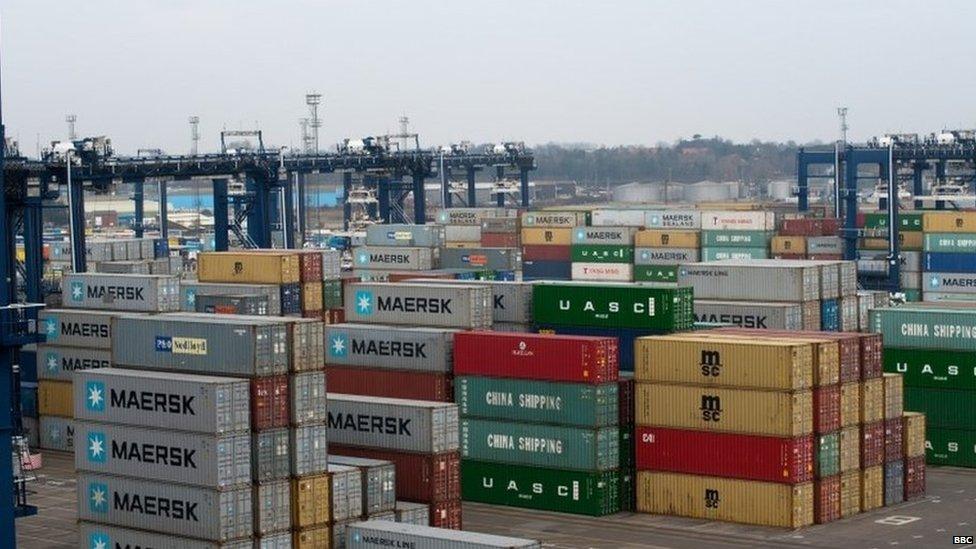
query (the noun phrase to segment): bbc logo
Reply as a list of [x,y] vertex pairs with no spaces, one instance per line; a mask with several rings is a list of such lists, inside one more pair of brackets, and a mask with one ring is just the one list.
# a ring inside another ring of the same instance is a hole
[[975,543],[976,537],[972,536],[953,536],[953,545],[971,545]]

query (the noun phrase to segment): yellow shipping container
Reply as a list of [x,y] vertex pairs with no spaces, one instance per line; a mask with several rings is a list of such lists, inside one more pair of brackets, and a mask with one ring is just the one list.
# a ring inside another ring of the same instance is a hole
[[333,530],[331,525],[324,525],[296,530],[295,530],[292,536],[294,549],[332,549],[332,542]]
[[841,516],[845,518],[859,513],[861,509],[861,471],[858,469],[841,474]]
[[63,381],[41,380],[38,383],[38,414],[45,415],[73,418],[73,393],[71,381]]
[[299,282],[300,272],[298,255],[293,253],[273,253],[263,252],[251,253],[245,252],[209,252],[198,254],[198,278],[200,282],[241,283],[285,284]]
[[915,457],[925,455],[926,433],[926,419],[923,413],[907,411],[903,413],[903,449],[905,457]]
[[570,228],[523,228],[521,231],[521,241],[523,245],[555,245],[566,246],[571,245],[572,232],[574,230]]
[[701,384],[712,386],[745,387],[768,389],[804,389],[812,386],[813,378],[812,368],[813,354],[811,345],[783,340],[736,337],[709,337],[699,332],[688,336],[655,336],[638,338],[635,351],[635,380],[640,381]]
[[861,442],[861,431],[859,426],[853,426],[844,428],[839,431],[840,471],[844,473],[857,470],[860,466]]
[[325,524],[331,520],[331,484],[332,480],[329,474],[315,475],[291,480],[291,502],[292,524],[296,529]]
[[775,254],[783,253],[788,254],[806,254],[806,237],[802,236],[773,236],[770,243],[771,251]]
[[661,383],[638,383],[636,389],[636,423],[642,425],[779,436],[797,436],[811,433],[813,428],[812,394],[809,390],[788,392],[740,389]]
[[[904,251],[922,251],[924,233],[919,231],[901,231],[899,234],[899,242],[900,248]],[[888,250],[888,242],[887,238],[862,238],[859,244],[859,249],[872,250]]]
[[674,515],[712,520],[718,520],[774,527],[799,528],[813,524],[813,484],[809,482],[795,485],[663,472],[639,471],[637,475],[637,508],[639,512],[667,515]]
[[901,417],[903,410],[903,379],[901,374],[889,373],[885,373],[883,378],[884,388],[884,413],[885,419],[892,419]]
[[700,248],[700,231],[660,230],[640,230],[635,235],[635,247],[690,248]]
[[970,211],[965,212],[953,211],[944,211],[940,212],[925,212],[923,215],[923,232],[976,233],[976,212]]
[[884,382],[883,378],[876,378],[861,382],[860,399],[860,421],[863,423],[869,423],[884,420]]
[[860,382],[849,382],[841,385],[841,403],[840,418],[842,427],[857,426],[860,422]]
[[302,284],[301,295],[302,311],[321,311],[323,308],[323,289],[322,282],[310,282]]
[[861,511],[867,511],[882,507],[884,504],[884,465],[879,465],[866,468],[860,471],[861,479]]
[[[837,341],[808,336],[787,338],[770,336],[756,336],[750,335],[749,339],[753,341],[773,341],[809,344],[813,346],[813,364],[812,368],[813,376],[813,386],[833,385],[839,383],[840,368],[839,345]],[[724,338],[740,339],[743,337],[728,333],[710,333],[706,331],[699,331],[690,333],[674,334],[685,338]],[[819,306],[820,302],[811,302]]]

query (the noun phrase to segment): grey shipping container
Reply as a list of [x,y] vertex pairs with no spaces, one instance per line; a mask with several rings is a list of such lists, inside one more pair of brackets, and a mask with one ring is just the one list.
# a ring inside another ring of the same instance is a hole
[[492,293],[489,287],[454,285],[432,285],[377,283],[355,283],[345,288],[345,318],[352,322],[406,325],[422,325],[455,328],[486,328],[492,325]]
[[206,294],[198,294],[195,300],[196,312],[214,314],[269,315],[267,295],[258,294],[243,294],[239,295],[221,294],[212,295]]
[[882,308],[890,306],[890,298],[887,291],[865,291],[857,291],[858,311],[858,324],[859,330],[866,331],[869,329],[869,311],[873,308]]
[[454,242],[476,242],[480,243],[481,235],[480,223],[476,225],[447,225],[444,227],[445,233],[445,240],[447,243]]
[[926,272],[923,277],[924,279],[923,288],[926,292],[957,293],[967,293],[971,294],[976,293],[976,273],[956,273]]
[[196,295],[247,295],[254,294],[265,295],[268,300],[268,315],[281,315],[280,291],[280,286],[269,284],[240,284],[206,283],[183,280],[180,286],[180,310],[191,312],[196,312]]
[[165,372],[153,372],[110,368],[77,372],[73,385],[75,418],[79,419],[205,433],[221,433],[250,431],[249,384],[246,380]]
[[358,269],[401,270],[409,271],[424,270],[429,270],[437,268],[438,248],[382,246],[355,247],[352,251],[353,264]]
[[253,505],[254,527],[255,534],[262,535],[291,530],[291,484],[289,480],[279,480],[254,484],[252,497]]
[[667,248],[641,247],[634,250],[634,261],[635,265],[677,265],[696,262],[700,261],[700,250],[696,248]]
[[634,242],[634,235],[636,231],[635,227],[623,226],[603,226],[595,227],[581,226],[573,229],[571,244],[605,245],[626,246],[632,246]]
[[338,279],[341,273],[342,255],[339,250],[322,250],[323,262],[323,280],[325,281]]
[[289,430],[289,441],[291,456],[291,476],[306,476],[326,472],[328,468],[328,457],[327,448],[328,428],[323,424],[298,426]]
[[[363,515],[369,515],[394,509],[396,501],[396,476],[395,465],[389,461],[355,457],[330,455],[328,459],[329,465],[341,465],[359,468],[362,475],[362,489]],[[426,509],[426,505],[422,506]]]
[[412,547],[428,549],[541,549],[542,545],[539,541],[456,530],[451,530],[401,523],[393,523],[386,521],[366,521],[349,526],[347,530],[347,549],[371,548],[379,546],[390,547]]
[[329,393],[328,427],[329,440],[338,444],[425,453],[439,453],[458,449],[458,409],[456,404]]
[[851,296],[843,296],[838,299],[839,317],[839,330],[846,332],[854,332],[859,331],[859,321],[858,298],[856,295]]
[[285,428],[258,431],[251,435],[251,448],[252,452],[251,463],[253,481],[262,482],[280,479],[288,479],[291,473],[291,446],[289,429]]
[[392,510],[388,510],[375,513],[367,516],[365,520],[382,520],[387,521],[396,522],[396,513]]
[[838,236],[811,236],[806,239],[807,248],[806,249],[808,254],[840,254],[844,253],[843,244],[843,239]]
[[749,261],[733,260],[686,264],[678,268],[678,286],[691,286],[696,299],[752,300],[759,301],[803,301],[820,300],[820,268],[816,266],[763,265],[753,264]]
[[88,273],[73,273],[64,275],[62,279],[62,306],[68,308],[133,311],[134,312],[163,312],[179,310],[179,281],[177,277],[162,275],[139,275]]
[[521,423],[468,418],[462,418],[461,423],[461,458],[499,462],[519,465],[590,471],[608,471],[619,467],[619,439],[620,431],[617,426],[596,428],[589,428]]
[[129,259],[129,250],[128,243],[124,240],[110,241],[112,258],[114,260],[125,260]]
[[288,329],[286,324],[267,320],[263,317],[259,320],[243,319],[234,315],[206,315],[190,318],[182,315],[168,316],[121,316],[113,320],[113,359],[116,364],[149,369],[218,375],[257,376],[287,373],[289,356],[287,347]]
[[290,418],[293,425],[301,425],[313,423],[321,423],[327,420],[326,379],[325,371],[300,372],[289,377]]
[[331,512],[333,521],[339,521],[358,518],[363,514],[363,489],[362,474],[359,468],[330,463],[327,468],[332,481],[332,488],[331,492],[332,500]]
[[293,534],[290,530],[277,533],[262,535],[255,539],[253,549],[292,549],[293,543]]
[[377,224],[368,226],[366,230],[366,245],[371,246],[427,247],[434,248],[442,246],[444,241],[444,226],[433,224],[422,225],[406,224]]
[[75,421],[75,434],[84,447],[75,452],[75,466],[77,470],[114,475],[150,478],[154,480],[214,488],[221,488],[251,483],[251,462],[250,435],[246,433],[212,434],[178,432],[134,426],[122,426],[84,421]]
[[[86,257],[88,261],[109,261],[113,259],[113,243],[106,241],[86,241]],[[70,260],[71,253],[70,244],[68,244],[68,248],[64,254]],[[125,255],[125,249],[123,246],[123,255]],[[126,257],[119,257],[119,259],[126,259]]]
[[39,417],[39,445],[41,449],[53,450],[70,452],[74,451],[74,444],[75,422],[73,419],[54,416],[45,416],[43,415]]
[[330,325],[325,328],[326,363],[347,366],[360,366],[400,370],[446,372],[451,372],[453,367],[453,335],[458,330],[433,328],[419,328],[349,323]]
[[89,369],[106,368],[112,366],[112,354],[110,350],[42,344],[38,344],[36,352],[37,368],[37,375],[39,379],[61,380],[68,381],[72,380],[76,371]]
[[440,267],[444,269],[476,269],[499,270],[519,270],[521,266],[521,254],[518,248],[496,248],[482,247],[480,248],[445,248],[441,250],[440,259]]
[[395,510],[396,522],[410,524],[425,526],[429,525],[429,508],[428,504],[403,501],[397,501],[395,504]]
[[39,322],[44,322],[43,327],[47,343],[51,344],[90,348],[111,349],[111,319],[121,313],[83,310],[59,309],[46,309],[39,312],[38,317]]
[[105,261],[96,263],[94,271],[99,273],[122,274],[143,274],[145,275],[154,274],[152,268],[150,261],[142,260],[124,260],[120,261]]
[[475,225],[480,226],[481,220],[485,218],[518,217],[518,210],[505,208],[491,207],[459,207],[457,208],[446,208],[438,211],[437,216],[437,222],[446,225]]
[[253,549],[253,542],[249,539],[236,540],[227,542],[206,541],[103,524],[87,522],[79,522],[79,546],[85,549],[118,549],[127,548],[178,549]]
[[83,472],[78,475],[78,518],[83,521],[98,522],[214,541],[225,541],[250,537],[253,531],[252,516],[252,493],[250,487],[221,490]]
[[505,218],[487,218],[482,220],[481,227],[483,234],[490,233],[513,234],[518,233],[520,226],[520,222],[519,218],[513,217]]
[[292,371],[299,372],[304,371],[321,370],[325,363],[324,339],[323,337],[325,325],[322,321],[317,319],[286,316],[271,316],[267,317],[247,315],[234,315],[242,319],[267,322],[278,322],[286,324],[288,329],[288,335],[287,348],[289,352],[289,365]]
[[442,279],[410,279],[410,283],[418,284],[487,285],[492,289],[493,325],[500,322],[526,324],[532,322],[532,301],[533,283],[526,281],[461,281]]
[[801,304],[796,303],[776,302],[730,301],[695,299],[694,304],[694,312],[696,322],[728,324],[749,328],[755,328],[777,330],[803,330],[803,316]]

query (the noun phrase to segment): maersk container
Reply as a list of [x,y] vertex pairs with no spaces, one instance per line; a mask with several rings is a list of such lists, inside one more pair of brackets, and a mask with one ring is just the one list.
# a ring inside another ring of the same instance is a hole
[[70,452],[74,452],[75,424],[75,419],[53,416],[45,416],[41,415],[38,420],[39,438],[39,445],[41,449],[55,450],[59,451]]
[[251,483],[251,458],[250,435],[243,433],[214,435],[210,434],[178,432],[138,427],[78,421],[74,423],[76,435],[84,445],[84,451],[75,452],[75,466],[77,470],[123,476],[149,478],[160,481],[215,488],[222,488]]
[[399,523],[412,524],[424,526],[428,525],[430,521],[429,512],[429,505],[425,504],[405,501],[396,501],[395,516],[395,520]]
[[331,508],[333,521],[341,521],[351,519],[357,519],[363,515],[363,480],[360,468],[344,465],[328,463],[328,472],[332,480],[332,504]]
[[607,226],[591,227],[581,226],[573,229],[571,243],[574,245],[596,245],[633,247],[635,228],[623,226],[617,227]]
[[454,208],[445,208],[438,211],[437,216],[437,222],[446,225],[476,225],[480,226],[481,220],[486,218],[509,217],[514,217],[518,216],[518,211],[514,209],[501,208],[495,207],[456,207]]
[[404,452],[354,446],[331,445],[330,449],[334,455],[358,457],[389,461],[395,464],[396,493],[398,498],[427,503],[435,502],[452,501],[460,499],[461,466],[459,452],[455,451],[432,454],[424,454],[412,452]]
[[605,338],[518,333],[484,332],[459,332],[454,335],[454,374],[459,375],[479,375],[595,384],[616,381],[618,372],[616,340]]
[[137,275],[90,273],[65,273],[62,279],[63,308],[112,310],[142,312],[163,312],[180,310],[179,291],[179,279],[173,276],[159,275]]
[[606,471],[619,467],[619,431],[618,427],[602,428],[587,428],[517,423],[467,418],[462,418],[461,423],[461,455],[463,459],[469,459],[562,469],[593,471]]
[[278,480],[274,481],[254,484],[252,499],[254,506],[253,513],[255,518],[254,523],[254,534],[261,536],[265,536],[275,532],[291,530],[291,488],[289,480]]
[[677,265],[688,263],[698,262],[700,257],[700,253],[699,249],[693,248],[634,248],[634,261],[635,265]]
[[540,423],[588,427],[603,427],[616,424],[618,419],[618,394],[616,382],[597,385],[469,376],[460,376],[455,379],[455,397],[462,417],[484,418],[533,423]]
[[744,230],[706,230],[701,232],[701,246],[706,247],[733,248],[768,248],[771,239],[774,233],[770,231]]
[[80,520],[130,527],[206,540],[225,541],[250,537],[253,531],[252,516],[252,496],[250,487],[220,490],[90,473],[80,473],[78,477],[78,515]]
[[215,433],[245,432],[250,429],[250,409],[249,386],[247,380],[166,372],[153,372],[111,368],[77,372],[73,383],[74,401],[74,416],[78,419],[194,432]]
[[369,548],[378,546],[399,547],[413,547],[429,549],[537,549],[542,547],[540,541],[438,528],[385,521],[367,521],[350,525],[346,533],[347,537],[346,548],[351,549]]
[[802,311],[800,305],[796,303],[749,301],[730,301],[694,299],[695,322],[730,324],[746,328],[781,330],[802,330]]
[[292,425],[303,425],[311,423],[321,423],[327,420],[326,381],[325,371],[312,371],[299,373],[289,376],[290,418]]
[[291,455],[291,476],[298,477],[322,473],[328,471],[328,446],[327,442],[329,438],[327,425],[321,424],[312,424],[293,428],[289,430],[289,447]]
[[774,212],[768,211],[701,211],[701,229],[706,230],[740,230],[763,231],[772,231],[776,229]]
[[636,427],[636,466],[638,470],[652,470],[793,484],[808,482],[814,479],[814,437],[810,435],[795,437],[778,437],[715,432],[657,427]]
[[[391,461],[345,456],[330,455],[328,459],[329,466],[340,465],[358,468],[362,476],[362,507],[363,515],[372,515],[394,509],[396,504],[396,471],[395,466]],[[424,505],[425,514],[428,506]]]
[[462,495],[464,500],[491,504],[596,516],[603,516],[620,512],[620,475],[617,471],[591,472],[535,467],[513,467],[507,464],[465,459],[462,465]]
[[587,263],[573,262],[571,269],[571,275],[573,280],[580,281],[602,281],[629,282],[633,280],[633,265],[629,263],[595,263],[591,262]]
[[328,426],[328,439],[337,444],[432,453],[450,451],[458,448],[458,407],[454,404],[329,393]]
[[254,549],[254,543],[249,539],[244,539],[225,542],[206,541],[109,525],[100,523],[86,522],[79,522],[78,546],[88,549],[147,548],[160,549]]
[[431,285],[404,283],[355,283],[348,286],[345,292],[345,318],[352,322],[405,325],[421,325],[454,328],[486,328],[492,325],[492,292],[488,286],[456,285]]
[[747,262],[697,263],[684,265],[679,269],[678,278],[679,286],[692,286],[695,299],[720,299],[793,302],[820,300],[820,269],[815,266],[791,266],[787,263],[777,267],[771,264],[753,265]]
[[976,393],[969,391],[962,391],[945,389],[914,387],[909,386],[904,388],[904,409],[926,413],[926,426],[941,428],[967,430],[976,430]]
[[492,292],[493,314],[493,325],[499,323],[519,323],[526,324],[531,322],[533,282],[502,281],[498,280],[479,282],[465,282],[454,280],[426,278],[419,278],[410,280],[411,282],[427,284],[478,284],[490,286]]
[[643,212],[644,214],[644,221],[643,225],[649,228],[676,229],[699,229],[701,226],[701,212],[697,210],[647,210]]
[[925,252],[946,253],[976,253],[976,234],[958,233],[927,233],[923,235],[924,241],[923,248]]
[[471,268],[495,270],[518,270],[521,266],[521,255],[518,248],[496,248],[481,247],[477,248],[445,248],[440,250],[440,267],[447,269]]
[[872,309],[869,313],[869,330],[881,334],[886,348],[913,348],[964,351],[976,351],[976,309],[944,308],[914,308],[910,306],[893,308]]
[[690,329],[694,321],[693,315],[692,292],[690,288],[658,288],[629,283],[541,282],[534,285],[533,300],[533,320],[540,324],[565,325],[617,328],[653,329],[670,331]]
[[437,248],[423,247],[369,246],[354,248],[352,252],[353,264],[359,269],[406,270],[428,270],[436,268],[438,263]]
[[38,379],[71,381],[74,377],[74,372],[83,370],[112,367],[112,355],[111,350],[61,346],[57,345],[37,344],[37,375]]
[[268,305],[268,315],[282,315],[281,305],[280,286],[271,284],[258,284],[206,283],[183,280],[180,285],[180,298],[181,310],[188,312],[196,312],[196,299],[198,295],[251,295],[256,294],[266,296]]
[[976,273],[961,273],[927,272],[923,274],[923,288],[927,293],[931,291],[947,293],[961,293],[972,294],[976,293]]
[[201,294],[196,296],[195,304],[196,312],[212,314],[255,315],[268,315],[268,301],[267,296],[259,294],[225,295],[213,295]]
[[263,320],[249,320],[230,315],[206,316],[202,317],[168,316],[123,316],[113,320],[113,358],[116,364],[142,368],[193,373],[246,376],[283,374],[288,372],[288,329],[286,324]]
[[596,209],[591,212],[591,220],[590,225],[594,227],[641,227],[645,225],[645,211],[640,209]]
[[453,367],[453,340],[455,329],[401,327],[351,323],[328,325],[325,330],[326,363],[331,365],[358,366],[398,370],[451,372]]
[[[112,274],[141,274],[145,275],[154,274],[152,268],[153,260],[148,261],[139,259],[141,260],[134,260],[112,261],[96,262],[94,272]],[[155,273],[159,275],[164,273]]]
[[927,252],[923,256],[923,265],[924,271],[933,272],[971,273],[970,274],[976,273],[976,262],[973,261],[971,254],[959,253]]
[[522,213],[521,218],[521,225],[524,227],[556,227],[573,228],[577,226],[583,226],[588,224],[590,213],[579,211],[530,211]]
[[902,374],[905,387],[924,387],[954,389],[976,391],[976,352],[947,351],[936,349],[902,349],[887,347],[883,350],[884,372]]
[[366,231],[366,241],[368,246],[386,246],[436,248],[442,246],[444,239],[444,230],[443,226],[433,224],[425,225],[403,224],[378,224],[367,226]]
[[950,305],[962,302],[964,303],[969,302],[976,302],[976,294],[968,293],[953,293],[939,292],[923,291],[922,296],[922,301],[926,303],[937,303]]
[[95,310],[43,309],[38,314],[38,321],[43,329],[47,344],[74,347],[81,347],[95,349],[111,349],[111,320],[121,313],[94,311]]
[[255,482],[264,482],[279,479],[287,479],[291,475],[291,462],[290,430],[285,428],[261,430],[251,435],[251,454],[252,477]]

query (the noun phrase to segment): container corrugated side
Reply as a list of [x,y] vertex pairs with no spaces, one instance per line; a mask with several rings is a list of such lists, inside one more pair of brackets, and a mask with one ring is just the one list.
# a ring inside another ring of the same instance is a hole
[[586,225],[590,214],[587,212],[565,211],[530,211],[521,213],[521,225],[524,227],[556,227],[573,228],[577,226]]
[[179,293],[179,280],[176,276],[157,275],[82,273],[67,273],[62,277],[63,308],[74,308],[144,312],[159,312],[176,311],[180,310]]
[[608,281],[627,282],[633,280],[633,265],[630,263],[597,263],[589,262],[585,263],[577,262],[573,262],[571,268],[571,276],[573,280],[590,281]]
[[840,418],[842,427],[849,427],[859,424],[861,411],[860,404],[860,382],[841,383],[841,403]]
[[976,468],[976,430],[947,429],[938,427],[928,427],[926,433],[926,462],[933,465],[943,465]]
[[598,283],[549,282],[535,284],[533,295],[533,320],[539,324],[570,325],[598,327],[655,329],[668,331],[690,329],[693,323],[692,293],[690,288],[657,288],[639,284],[606,282]]
[[946,389],[907,387],[904,390],[904,405],[907,410],[924,412],[926,416],[926,422],[928,426],[942,428],[968,430],[976,430],[976,393],[968,391],[961,391]]
[[477,269],[500,270],[518,270],[521,265],[521,254],[518,248],[503,248],[480,247],[476,248],[445,248],[440,250],[439,266],[443,269]]
[[199,254],[197,260],[197,270],[199,282],[236,283],[251,283],[280,284],[296,283],[300,281],[300,268],[298,254],[286,252],[272,253],[268,251],[255,252],[239,251],[228,252],[207,252]]
[[453,336],[456,330],[448,329],[404,327],[349,323],[325,326],[326,363],[347,366],[363,366],[388,369],[420,371],[451,372],[453,363]]
[[394,370],[379,368],[368,368],[356,366],[338,366],[330,365],[327,371],[327,384],[330,391],[339,393],[381,397],[447,402],[454,402],[453,376],[447,373]]
[[298,477],[318,474],[328,471],[328,427],[323,424],[310,424],[289,429],[289,447],[291,462],[291,476]]
[[492,292],[493,316],[493,323],[530,323],[532,319],[532,298],[533,282],[497,281],[478,281],[466,282],[444,279],[419,278],[410,280],[413,282],[427,284],[456,284],[488,285]]
[[241,295],[256,294],[266,296],[268,301],[268,315],[281,315],[280,286],[272,284],[245,284],[223,283],[206,283],[189,280],[183,280],[180,285],[180,298],[181,310],[188,312],[196,312],[196,295]]
[[54,416],[42,416],[38,418],[39,442],[40,449],[45,449],[69,452],[74,452],[75,428],[75,420],[70,418]]
[[255,534],[263,537],[259,543],[263,543],[264,536],[277,532],[289,531],[291,527],[291,489],[290,482],[285,480],[274,481],[254,484],[252,496]]
[[701,212],[697,210],[648,210],[644,211],[644,221],[643,225],[649,228],[674,229],[699,229],[701,226]]
[[617,226],[605,226],[591,227],[581,226],[574,228],[572,235],[572,244],[576,245],[580,244],[595,245],[618,245],[633,246],[635,230],[633,227]]
[[454,337],[454,374],[480,375],[540,380],[576,382],[594,384],[614,381],[618,378],[617,347],[615,339],[575,336],[539,334],[487,332],[457,332]]
[[38,413],[42,416],[51,416],[72,417],[72,381],[39,380],[38,385]]
[[667,265],[680,265],[686,263],[698,262],[700,259],[700,251],[696,248],[675,248],[661,247],[657,248],[643,247],[634,249],[634,264],[640,266]]
[[739,262],[730,261],[717,263],[698,263],[683,265],[678,272],[678,286],[692,286],[695,298],[714,299],[782,301],[792,302],[816,300],[820,299],[820,269],[813,266],[789,266],[755,265],[745,261]]
[[458,407],[453,404],[329,393],[328,426],[328,439],[339,444],[433,453],[458,449]]
[[92,522],[79,522],[78,546],[88,549],[146,548],[161,549],[253,549],[255,544],[249,539],[227,542],[215,542],[151,532]]
[[397,284],[383,283],[359,283],[349,285],[345,291],[345,314],[348,321],[355,322],[406,325],[421,325],[454,328],[486,328],[492,325],[492,294],[489,287],[450,285],[429,285],[402,283]]
[[854,470],[841,474],[841,491],[840,496],[841,512],[841,517],[846,517],[854,515],[861,511],[861,470]]
[[795,303],[743,301],[729,301],[694,299],[695,318],[697,322],[704,322],[730,324],[746,328],[785,330],[802,330],[802,314],[801,307]]
[[362,472],[355,467],[329,463],[327,472],[332,479],[332,504],[331,508],[332,516],[331,521],[339,521],[359,518],[363,513],[363,485]]
[[44,309],[38,313],[39,327],[43,327],[43,331],[48,344],[97,349],[111,349],[111,319],[120,313],[87,310],[83,311],[67,309]]
[[501,462],[513,464],[565,469],[606,471],[619,467],[619,430],[615,428],[600,428],[596,429],[546,425],[538,425],[465,418],[461,422],[461,454],[464,459]]
[[359,457],[389,461],[394,463],[396,471],[395,477],[397,498],[426,503],[456,500],[460,498],[461,461],[458,451],[428,454],[332,444],[330,448],[334,455]]
[[37,375],[39,379],[68,381],[72,380],[76,371],[112,367],[112,354],[110,350],[42,344],[37,344]]
[[401,523],[421,525],[427,526],[430,522],[429,513],[429,506],[425,504],[403,501],[397,501],[395,511],[396,522]]
[[538,541],[455,530],[449,530],[385,521],[367,521],[350,525],[347,530],[347,549],[356,549],[380,546],[397,547],[422,547],[426,549],[541,549],[541,545]]
[[869,330],[882,334],[886,348],[913,348],[964,351],[976,351],[976,309],[969,310],[954,308],[915,308],[911,305],[903,307],[873,309],[869,311]]
[[771,239],[774,233],[770,231],[748,230],[706,230],[701,232],[701,245],[707,247],[742,248],[768,248]]
[[214,314],[268,315],[267,297],[259,294],[225,295],[211,295],[201,294],[196,297],[195,306],[196,312]]
[[352,250],[354,265],[359,269],[402,270],[430,270],[438,267],[438,257],[436,248],[422,247],[406,247],[375,245],[363,247],[357,247]]
[[884,467],[880,465],[865,468],[861,472],[861,511],[867,511],[882,507],[884,504]]
[[366,243],[370,246],[424,247],[433,248],[442,245],[444,240],[444,227],[436,225],[390,224],[379,224],[366,227]]
[[618,417],[617,383],[609,383],[598,385],[470,376],[460,376],[455,379],[455,395],[462,417],[474,417],[524,422],[591,427],[602,427],[616,424]]

